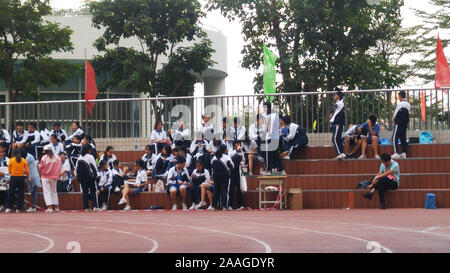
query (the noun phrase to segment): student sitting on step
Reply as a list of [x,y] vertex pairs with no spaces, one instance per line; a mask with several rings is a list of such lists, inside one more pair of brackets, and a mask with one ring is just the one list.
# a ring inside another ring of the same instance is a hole
[[192,162],[192,157],[187,151],[186,147],[183,146],[179,148],[178,155],[179,157],[183,157],[186,160],[185,167],[188,171],[191,175],[196,166],[191,164]]
[[180,147],[176,147],[172,149],[172,152],[168,159],[167,169],[165,170],[169,171],[172,167],[176,165],[177,163],[179,148]]
[[155,165],[152,176],[152,178],[157,179],[165,179],[167,176],[167,168],[171,151],[169,146],[164,146],[161,148],[161,152],[157,157]]
[[39,132],[36,130],[37,126],[35,123],[30,123],[28,127],[28,136],[24,146],[29,154],[31,154],[35,159],[39,159],[37,157],[37,152],[36,148],[39,144],[41,139],[39,138],[41,137]]
[[146,145],[145,148],[145,153],[142,157],[141,159],[146,163],[146,166],[147,176],[151,177],[152,173],[153,170],[156,164],[157,156],[158,155],[154,154],[152,149],[153,149],[152,145]]
[[294,153],[300,149],[301,147],[305,147],[308,143],[308,138],[304,130],[298,125],[292,122],[289,116],[282,116],[280,122],[283,127],[287,128],[287,135],[282,138],[282,146],[283,152],[281,155],[282,159],[288,160],[292,157]]
[[[351,124],[348,129],[344,134],[343,136],[344,140],[344,150],[346,155],[346,159],[356,158],[355,157],[355,153],[361,148],[362,142],[361,136],[363,135],[367,135],[367,130],[365,127],[364,129],[359,125],[355,125]],[[351,153],[350,151],[350,146],[353,146]]]
[[362,141],[361,149],[362,153],[359,159],[365,159],[366,157],[366,150],[368,145],[372,144],[372,147],[374,152],[374,156],[376,159],[380,159],[380,156],[378,154],[378,146],[381,142],[379,135],[380,135],[380,126],[377,122],[376,124],[377,118],[374,115],[370,116],[366,123],[362,124],[361,127],[362,127],[364,131],[368,131],[366,135],[361,135]]
[[382,163],[380,167],[379,171],[377,175],[372,181],[371,185],[368,186],[369,192],[363,195],[364,198],[371,199],[375,190],[378,190],[381,205],[381,209],[386,209],[386,205],[385,201],[384,192],[388,190],[396,190],[399,186],[400,172],[398,163],[392,160],[390,154],[382,154],[381,157]]
[[190,199],[192,203],[190,209],[197,209],[206,205],[206,203],[205,202],[201,203],[200,201],[201,197],[201,185],[206,182],[210,182],[210,176],[209,171],[205,169],[202,162],[197,160],[196,165],[196,169],[192,171],[191,178],[191,183],[188,184],[188,190],[190,194]]
[[79,135],[73,137],[69,144],[65,146],[65,150],[69,159],[70,165],[71,163],[71,168],[74,169],[77,164],[78,159],[79,159],[82,147],[81,143],[82,137]]
[[187,210],[186,199],[186,188],[190,182],[190,178],[187,170],[185,167],[185,158],[179,157],[176,165],[170,169],[167,178],[167,186],[168,184],[167,192],[170,196],[170,200],[173,205],[172,210],[176,210],[177,206],[176,199],[177,193],[180,193],[182,200],[182,206],[183,210]]
[[107,210],[108,208],[110,197],[111,187],[112,189],[113,174],[106,160],[101,160],[99,163],[98,170],[97,175],[98,173],[97,182],[97,187],[98,203],[99,207],[103,210]]
[[113,163],[117,158],[114,153],[114,147],[112,146],[107,146],[103,154],[100,158],[100,162],[101,160],[105,160],[106,161],[109,168],[112,169],[113,169]]
[[8,147],[6,143],[2,142],[1,144],[0,142],[0,212],[4,210],[6,205],[7,199],[7,193],[10,176],[8,169],[9,162],[9,158],[6,156],[8,151]]
[[253,164],[256,162],[264,162],[264,158],[258,153],[258,148],[257,144],[254,140],[250,140],[247,135],[244,140],[243,142],[242,140],[242,149],[244,153],[245,157],[245,167],[248,167],[248,173],[249,175],[253,175],[252,170],[253,172]]
[[146,166],[145,162],[141,159],[136,160],[136,167],[138,171],[137,172],[136,179],[130,179],[126,181],[124,185],[124,189],[122,191],[122,197],[119,202],[118,205],[126,204],[124,210],[131,210],[129,195],[131,194],[135,196],[144,191],[144,190],[148,184],[148,179],[146,173]]
[[112,168],[113,179],[111,187],[114,193],[120,192],[123,188],[125,183],[129,178],[128,174],[131,172],[131,168],[127,166],[122,167],[118,159],[113,162],[113,170]]

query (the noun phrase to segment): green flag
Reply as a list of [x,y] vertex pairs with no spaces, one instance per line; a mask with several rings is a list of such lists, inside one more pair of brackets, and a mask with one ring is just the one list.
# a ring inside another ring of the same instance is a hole
[[[264,94],[271,94],[276,93],[276,72],[275,63],[278,58],[272,51],[268,49],[266,45],[264,45]],[[269,101],[272,102],[273,100],[273,96],[269,96]]]

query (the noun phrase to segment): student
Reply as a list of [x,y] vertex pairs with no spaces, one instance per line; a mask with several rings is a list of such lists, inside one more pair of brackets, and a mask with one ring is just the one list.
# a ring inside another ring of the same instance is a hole
[[142,192],[148,184],[148,179],[146,173],[146,166],[145,162],[141,159],[136,160],[136,166],[138,170],[137,172],[136,179],[130,179],[125,183],[124,188],[122,191],[122,197],[119,202],[118,205],[126,204],[124,210],[131,210],[130,202],[129,198],[129,194],[133,194],[133,196],[135,196]]
[[113,176],[113,179],[111,187],[112,188],[114,192],[120,192],[122,188],[123,189],[125,182],[129,179],[128,175],[131,171],[132,170],[128,167],[124,166],[122,170],[120,167],[121,167],[119,160],[115,160],[113,163],[113,168],[112,172]]
[[92,151],[92,146],[88,145],[84,145],[81,150],[81,154],[77,161],[75,169],[77,178],[80,183],[82,189],[83,199],[83,207],[85,211],[91,211],[89,207],[89,200],[93,201],[92,202],[92,211],[101,211],[98,207],[97,187],[96,182],[97,174],[96,163],[94,158],[91,153]]
[[46,127],[46,123],[44,122],[40,122],[39,125],[39,130],[41,142],[40,143],[41,146],[44,146],[50,143],[50,132]]
[[[277,169],[280,175],[286,175],[278,149],[280,143],[279,122],[279,118],[276,113],[272,113],[271,108],[271,102],[263,102],[263,113],[264,113],[266,137],[264,141],[261,145],[261,153],[266,161],[265,165],[266,169],[260,174],[265,175],[271,175],[273,169]],[[272,147],[277,143],[278,143],[277,147]],[[270,151],[266,151],[267,148]]]
[[76,136],[81,136],[81,140],[82,139],[85,137],[85,133],[84,132],[80,126],[79,122],[73,122],[72,125],[71,130],[72,128],[72,133],[71,135],[67,137],[68,141],[68,144],[66,141],[66,145],[70,144],[70,141]]
[[285,145],[283,149],[283,153],[281,155],[284,159],[288,160],[292,157],[294,153],[302,147],[305,147],[308,143],[308,138],[304,130],[298,125],[292,122],[289,116],[283,116],[281,119],[284,127],[288,129],[288,133],[286,137],[283,138],[283,142]]
[[24,131],[24,126],[23,122],[17,122],[16,125],[16,130],[13,131],[13,140],[12,149],[11,153],[13,154],[15,149],[24,147],[25,144],[28,138],[28,133],[25,129]]
[[152,151],[152,146],[150,145],[146,145],[145,148],[145,153],[142,157],[141,159],[146,163],[146,166],[147,176],[151,177],[152,173],[153,170],[156,164],[157,157]]
[[158,154],[160,153],[163,147],[168,146],[169,146],[169,143],[167,135],[163,128],[163,125],[161,121],[157,121],[155,124],[154,129],[151,134],[151,143],[156,146],[155,147],[155,153]]
[[60,152],[59,157],[62,164],[62,167],[59,179],[57,182],[57,192],[67,192],[71,191],[71,179],[72,179],[70,163],[68,159],[65,152]]
[[231,140],[231,137],[229,137],[229,130],[227,124],[227,119],[225,116],[222,121],[222,139],[227,142]]
[[11,143],[11,137],[8,131],[1,125],[0,126],[0,144],[3,143],[5,143],[7,148],[7,152],[8,154],[9,150]]
[[206,182],[210,182],[210,176],[209,171],[205,169],[202,162],[198,161],[197,163],[196,161],[196,169],[192,171],[191,178],[191,183],[188,184],[188,190],[190,194],[190,198],[192,203],[191,207],[188,209],[197,209],[206,205],[206,203],[205,202],[201,203],[200,201],[201,195],[201,185]]
[[0,212],[4,210],[6,205],[7,199],[7,191],[10,178],[9,171],[8,172],[9,159],[7,156],[8,148],[7,144],[5,142],[1,142],[3,143],[0,143]]
[[112,170],[113,168],[113,162],[117,159],[114,153],[114,149],[113,146],[107,146],[103,154],[100,158],[100,161],[103,160],[107,162],[108,167]]
[[110,197],[110,193],[112,185],[113,179],[113,174],[106,160],[100,160],[98,169],[97,186],[97,193],[99,202],[99,206],[103,210],[107,210],[108,208]]
[[369,192],[363,195],[364,198],[371,199],[375,190],[378,190],[381,205],[381,209],[386,209],[386,205],[384,196],[384,192],[388,190],[396,190],[399,186],[400,172],[398,163],[392,160],[390,154],[382,154],[381,157],[382,163],[380,167],[379,171],[377,175],[372,181],[371,185],[368,186]]
[[186,128],[185,129],[185,125],[183,121],[180,121],[179,128],[174,131],[169,130],[169,137],[170,137],[173,144],[172,148],[177,147],[182,147],[189,148],[191,144],[190,137],[190,130]]
[[[355,125],[351,124],[348,129],[344,134],[343,136],[344,142],[344,151],[346,155],[346,159],[355,158],[355,154],[361,146],[362,142],[361,137],[363,135],[367,135],[367,130],[363,130],[361,126],[359,125]],[[353,146],[351,153],[350,151],[350,146]]]
[[172,210],[176,210],[177,208],[176,197],[177,193],[180,193],[182,200],[182,206],[183,210],[187,210],[186,199],[186,189],[190,181],[189,174],[185,166],[185,159],[180,156],[177,161],[175,166],[170,169],[167,178],[167,183],[168,187],[167,192],[169,194],[172,205],[173,203]]
[[233,163],[234,167],[230,171],[230,182],[229,197],[228,208],[232,211],[232,206],[234,199],[234,192],[237,188],[237,198],[238,210],[244,209],[244,204],[243,195],[240,189],[241,167],[245,162],[245,157],[241,147],[241,143],[238,139],[233,142],[233,149],[229,151],[228,155],[231,159]]
[[201,190],[201,200],[199,204],[194,208],[196,209],[200,209],[208,204],[205,202],[207,196],[209,198],[210,204],[207,209],[208,210],[215,210],[214,207],[213,200],[214,200],[213,196],[215,191],[215,188],[214,181],[210,180],[211,181],[207,181],[203,182],[200,186]]
[[[392,138],[394,150],[394,154],[392,156],[393,159],[406,158],[407,154],[408,144],[406,139],[407,129],[409,123],[409,119],[410,105],[406,98],[406,92],[401,90],[398,94],[399,101],[395,110],[393,120],[395,124]],[[398,144],[399,139],[401,144],[402,149],[402,153],[399,155]]]
[[29,180],[29,172],[27,163],[25,159],[21,157],[21,148],[16,148],[13,153],[13,157],[9,160],[8,171],[10,174],[10,183],[7,198],[7,208],[4,213],[11,213],[13,208],[13,201],[16,199],[14,195],[17,193],[17,201],[16,212],[24,212],[24,202],[25,182]]
[[214,126],[211,124],[209,122],[211,118],[210,114],[204,114],[203,116],[202,114],[202,119],[201,126],[198,131],[200,133],[203,135],[205,140],[210,141],[214,138]]
[[61,124],[57,122],[57,123],[54,124],[54,127],[52,131],[50,131],[49,135],[56,135],[60,143],[61,142],[63,145],[65,142],[67,138],[68,140],[68,138],[67,134],[65,130],[61,129]]
[[165,179],[167,176],[167,168],[171,151],[169,146],[163,146],[161,150],[161,152],[157,157],[153,173],[153,178],[160,179]]
[[250,140],[248,136],[247,135],[242,143],[242,149],[244,153],[246,162],[245,165],[248,166],[248,171],[249,175],[253,175],[252,171],[254,162],[264,162],[264,159],[259,155],[258,151],[258,147],[255,141],[254,140]]
[[37,200],[37,187],[41,188],[42,187],[38,168],[37,163],[33,155],[32,155],[22,148],[21,151],[21,156],[23,159],[24,157],[27,162],[28,167],[29,171],[29,176],[30,180],[27,184],[28,188],[28,193],[30,193],[32,198],[32,201],[30,205],[27,210],[27,212],[36,212]]
[[81,143],[82,137],[78,135],[79,136],[74,136],[70,142],[70,144],[66,145],[65,149],[69,159],[72,168],[76,168],[75,167],[80,156],[82,147]]
[[91,154],[95,159],[99,159],[98,154],[96,150],[96,144],[93,138],[89,135],[84,135],[84,136],[81,142],[82,146],[86,145],[90,145],[92,148]]
[[58,212],[60,211],[57,191],[57,181],[60,177],[62,166],[59,156],[55,155],[50,145],[46,145],[43,151],[44,155],[41,160],[39,166],[39,171],[41,175],[42,179],[43,192],[44,198],[47,208],[46,212],[50,212],[50,213],[54,211]]
[[24,145],[28,153],[32,154],[35,158],[36,160],[37,158],[38,160],[36,147],[39,145],[40,141],[40,134],[36,129],[37,127],[35,123],[30,123],[28,127],[28,136],[25,144]]
[[190,163],[192,163],[192,156],[188,153],[187,152],[186,148],[183,146],[179,148],[178,152],[178,156],[184,158],[186,162],[185,164],[185,168],[188,169],[189,173],[190,174],[191,174],[195,167],[195,164],[194,166]]
[[361,127],[363,128],[364,132],[367,132],[367,134],[361,136],[362,140],[362,142],[361,149],[362,153],[359,159],[365,159],[366,157],[366,150],[368,145],[372,144],[372,147],[374,152],[374,156],[376,159],[380,159],[380,156],[378,154],[378,145],[382,143],[381,142],[379,137],[380,131],[380,127],[378,123],[376,123],[377,119],[374,115],[370,116],[366,123],[362,124]]
[[192,142],[190,148],[190,152],[192,156],[191,165],[195,166],[197,160],[198,161],[202,161],[206,169],[210,169],[207,167],[210,166],[210,156],[206,148],[207,144],[208,146],[208,141],[205,140],[203,135],[197,131],[196,140]]
[[242,125],[238,125],[238,118],[236,117],[234,117],[233,122],[233,127],[232,125],[229,129],[229,135],[231,136],[231,140],[243,140],[245,137],[246,132],[246,128]]
[[167,167],[167,169],[165,170],[170,171],[168,170],[177,164],[178,153],[179,151],[179,147],[176,147],[172,149],[172,152],[170,156],[169,157]]
[[343,126],[345,125],[345,111],[344,107],[343,94],[341,91],[337,91],[334,96],[335,106],[334,104],[335,109],[330,119],[330,126],[331,124],[333,134],[332,139],[333,146],[336,148],[337,155],[336,159],[340,160],[345,158],[345,154],[343,150],[342,137]]
[[64,152],[64,148],[63,144],[60,143],[56,135],[57,134],[51,134],[49,138],[49,144],[52,149],[53,154],[59,156],[60,153]]
[[220,146],[212,160],[213,178],[215,185],[215,191],[213,203],[218,202],[224,210],[230,209],[228,206],[229,202],[229,196],[230,182],[231,170],[235,167],[230,157],[226,153],[228,147],[224,144],[220,145]]

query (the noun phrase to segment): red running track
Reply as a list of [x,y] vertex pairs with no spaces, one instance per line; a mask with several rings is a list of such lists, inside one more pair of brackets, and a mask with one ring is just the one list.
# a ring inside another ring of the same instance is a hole
[[88,212],[69,213],[65,212],[48,214],[44,213],[22,214],[24,213],[0,214],[0,252],[105,252],[168,252],[191,253],[215,252],[234,253],[247,252],[254,253],[277,252],[302,253],[307,252],[334,253],[349,252],[366,253],[374,251],[385,252],[450,252],[450,209],[427,210],[419,209],[357,210],[324,210],[282,211],[172,211]]

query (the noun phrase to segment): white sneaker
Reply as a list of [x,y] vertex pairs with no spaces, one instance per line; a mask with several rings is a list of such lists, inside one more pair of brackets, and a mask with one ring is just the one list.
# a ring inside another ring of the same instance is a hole
[[261,174],[263,176],[269,176],[272,174],[269,172],[265,171],[261,171],[260,175]]
[[237,209],[235,210],[243,210],[244,208],[244,206],[242,206]]
[[103,204],[102,209],[103,210],[107,210],[108,208],[109,207],[105,204],[107,203]]
[[120,192],[120,188],[117,186],[114,190],[114,192]]
[[126,199],[125,198],[121,198],[118,204],[119,205],[125,204],[126,203]]
[[210,205],[207,209],[208,210],[214,211],[216,209],[214,207]]
[[221,210],[226,211],[227,211],[227,208],[224,208]]
[[7,209],[6,208],[5,213],[11,213],[12,211],[12,209]]
[[0,206],[0,212],[4,210],[4,206]]
[[177,210],[177,206],[175,203],[172,208],[172,211],[176,211]]
[[205,206],[206,206],[206,202],[200,202],[199,204],[195,206],[195,209],[199,209]]
[[55,211],[56,212],[60,212],[61,210],[59,208],[55,208],[54,212]]
[[233,208],[231,207],[226,208],[230,211],[233,211]]
[[187,205],[184,203],[182,203],[182,208],[183,210],[187,210]]
[[86,212],[90,212],[92,210],[88,209],[83,210]]
[[400,153],[400,158],[407,158],[407,157],[406,153],[402,153],[401,155]]
[[32,207],[30,207],[25,211],[28,213],[36,212],[36,208]]
[[130,205],[126,205],[124,209],[122,210],[127,211],[131,210],[131,209]]
[[396,159],[400,158],[400,155],[398,153],[394,153],[391,157],[392,159]]
[[346,156],[345,153],[342,153],[335,158],[336,159],[338,160],[345,159]]
[[50,213],[54,212],[53,209],[46,209],[45,213],[46,211],[46,213]]
[[196,206],[195,203],[192,203],[192,204],[189,209],[190,210],[194,210]]
[[95,207],[91,210],[94,212],[96,212],[103,211],[99,208]]
[[286,174],[287,173],[283,170],[284,171],[279,172],[280,177],[281,176],[285,176]]
[[362,160],[360,159],[364,159],[368,158],[364,155],[359,156],[358,159]]
[[381,159],[379,155],[377,153],[375,156],[375,159]]

